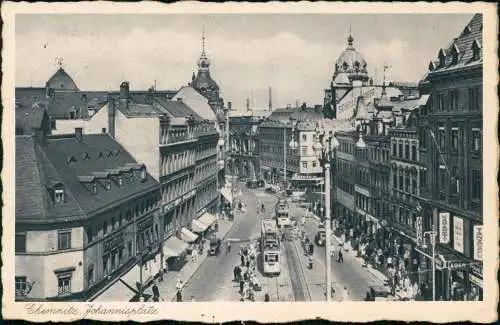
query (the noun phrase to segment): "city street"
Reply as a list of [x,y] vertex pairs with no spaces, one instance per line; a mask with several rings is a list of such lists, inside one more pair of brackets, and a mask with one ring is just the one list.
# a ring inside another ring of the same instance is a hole
[[[242,191],[242,195],[236,199],[241,200],[246,206],[245,212],[237,212],[233,226],[225,238],[232,241],[232,248],[230,254],[223,248],[219,256],[209,256],[200,266],[190,279],[181,279],[188,282],[183,291],[184,300],[209,301],[238,301],[240,297],[238,283],[233,282],[233,268],[240,263],[239,247],[248,244],[250,238],[255,242],[260,237],[260,223],[263,215],[273,215],[276,196],[265,192],[261,189],[248,189],[242,184],[238,184]],[[271,301],[323,301],[325,297],[325,271],[326,267],[325,247],[315,246],[313,257],[314,265],[312,270],[308,268],[308,259],[302,249],[299,239],[282,244],[281,272],[279,277],[271,278],[263,277],[259,271],[258,277],[262,284],[262,290],[255,293],[256,301],[264,301],[263,295],[268,292]],[[342,288],[347,287],[350,300],[362,300],[366,297],[366,293],[370,285],[382,285],[383,281],[376,277],[361,265],[360,261],[349,252],[343,251],[344,262],[338,264],[337,260],[339,244],[334,238],[331,242],[335,248],[335,255],[332,259],[332,282],[336,293],[332,300],[338,302],[341,298]],[[311,216],[306,221],[303,229],[309,238],[313,241],[320,222]],[[291,215],[299,221],[306,212],[305,208],[290,200]],[[265,214],[256,211],[261,203],[265,204],[266,210]]]
[[[331,243],[335,249],[334,257],[332,257],[332,285],[336,293],[332,300],[336,301],[340,300],[343,287],[347,287],[350,300],[362,300],[366,297],[366,293],[370,285],[382,285],[383,282],[370,273],[366,268],[362,267],[361,262],[350,253],[343,250],[343,263],[337,263],[339,244],[334,238]],[[311,300],[316,301],[325,300],[325,292],[326,288],[325,279],[326,260],[325,251],[325,247],[319,247],[315,245],[313,254],[314,262],[313,270],[306,269],[305,275],[307,279],[307,284],[311,293]],[[310,240],[314,240],[315,235],[318,229],[319,221],[312,217],[307,218],[303,229]],[[298,220],[306,214],[306,209],[293,202],[291,204],[292,215]],[[307,263],[307,257],[304,255],[300,245],[300,241],[296,241],[296,246],[301,252],[303,266]]]
[[[256,190],[248,189],[242,183],[238,184],[243,194],[236,199],[242,201],[246,207],[245,212],[236,212],[234,223],[226,238],[232,240],[231,252],[227,253],[224,246],[219,256],[209,256],[190,279],[182,279],[188,281],[183,291],[183,296],[186,301],[193,298],[197,301],[240,301],[239,284],[233,281],[233,268],[240,263],[239,246],[247,244],[250,238],[255,242],[259,239],[263,214],[257,211],[261,203],[265,203],[266,214],[272,214],[276,200],[274,196],[262,193],[261,189]],[[269,293],[271,301],[293,301],[293,296],[285,258],[282,257],[282,272],[280,276],[275,278],[265,278],[258,274],[263,287],[261,291],[255,293],[256,301],[263,301],[264,293]]]

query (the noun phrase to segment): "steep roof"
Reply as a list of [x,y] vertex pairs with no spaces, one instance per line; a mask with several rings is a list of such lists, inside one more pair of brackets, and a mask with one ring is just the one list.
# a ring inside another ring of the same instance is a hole
[[212,108],[208,103],[208,99],[201,93],[191,86],[185,86],[180,88],[178,92],[172,97],[172,100],[176,100],[180,98],[185,103],[202,118],[213,121],[218,120]]
[[104,91],[73,91],[69,92],[54,92],[52,102],[48,110],[50,116],[56,119],[70,119],[70,111],[74,110],[79,113],[75,115],[79,118],[89,118],[88,110],[89,108],[98,109],[102,107],[107,101],[107,93]]
[[[113,182],[109,191],[98,185],[98,191],[96,195],[92,194],[81,182],[81,176],[93,178],[94,175],[106,174],[111,170],[117,170],[137,163],[130,154],[107,134],[98,134],[94,135],[83,135],[82,142],[73,136],[48,137],[44,146],[39,145],[32,137],[16,137],[16,222],[54,222],[84,217],[94,211],[105,208],[135,195],[139,195],[155,188],[158,184],[149,174],[144,182],[137,180],[132,185],[125,182],[123,186],[118,186]],[[49,197],[47,187],[60,183],[65,187],[66,195],[65,203],[60,204],[54,204]]]
[[43,127],[44,119],[48,120],[47,110],[46,104],[42,103],[33,103],[31,106],[17,105],[15,110],[16,120],[15,129],[16,127],[16,135],[30,135],[33,133],[33,129],[42,129]]
[[47,86],[50,88],[54,89],[55,91],[66,90],[76,91],[78,88],[73,80],[61,66],[47,82]]
[[[480,65],[483,61],[482,44],[482,29],[483,21],[482,14],[475,14],[458,37],[453,39],[446,47],[439,50],[437,57],[437,59],[431,61],[429,65],[430,74],[462,68],[470,66]],[[474,51],[478,50],[478,57],[474,59]]]
[[159,106],[167,112],[173,117],[178,118],[185,118],[191,116],[196,120],[204,120],[198,114],[181,100],[171,100],[160,98],[155,98],[155,105]]

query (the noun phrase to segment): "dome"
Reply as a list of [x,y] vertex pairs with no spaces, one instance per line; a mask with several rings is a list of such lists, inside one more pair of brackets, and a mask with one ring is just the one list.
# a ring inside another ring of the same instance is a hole
[[[338,75],[343,74],[347,76],[351,80],[360,80],[365,81],[369,79],[367,72],[367,65],[365,60],[361,54],[353,47],[353,39],[351,35],[349,35],[348,40],[348,46],[337,59],[335,66],[334,81]],[[342,81],[345,81],[345,78],[341,78]]]
[[195,89],[203,91],[210,90],[217,90],[220,88],[217,84],[212,78],[209,72],[210,71],[206,71],[200,70],[195,78],[192,82],[192,85]]

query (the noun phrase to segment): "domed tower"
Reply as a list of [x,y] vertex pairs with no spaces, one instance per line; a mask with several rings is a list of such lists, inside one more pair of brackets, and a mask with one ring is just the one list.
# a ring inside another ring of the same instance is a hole
[[337,101],[341,99],[345,94],[355,87],[364,86],[369,79],[366,62],[362,55],[354,48],[353,43],[354,40],[350,32],[347,41],[347,47],[340,55],[336,61],[334,69],[334,73],[331,81],[330,88],[325,90],[324,110],[326,118],[336,118],[337,112]]
[[46,87],[54,90],[55,91],[77,91],[79,90],[76,84],[73,80],[63,68],[63,58],[56,58],[57,71],[52,76],[46,83]]
[[206,55],[205,46],[205,39],[204,28],[202,34],[202,52],[199,60],[198,61],[198,71],[196,75],[192,80],[191,85],[194,88],[206,97],[209,101],[209,103],[213,110],[217,113],[221,108],[220,106],[221,100],[219,96],[219,87],[215,81],[212,78],[210,74],[210,61]]

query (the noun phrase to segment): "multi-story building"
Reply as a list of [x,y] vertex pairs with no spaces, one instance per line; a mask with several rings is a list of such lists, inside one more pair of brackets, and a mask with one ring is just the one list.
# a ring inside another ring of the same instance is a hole
[[[138,283],[146,283],[149,279],[148,274],[161,271],[161,259],[156,258],[160,253],[163,234],[159,212],[161,196],[158,182],[148,173],[145,165],[137,162],[125,149],[107,134],[84,135],[79,127],[73,134],[50,136],[41,128],[49,126],[42,123],[35,126],[35,135],[16,135],[15,278],[16,300],[86,300],[121,278],[131,287],[136,288]],[[133,299],[135,292],[128,290],[128,299]],[[142,269],[150,269],[140,277]]]
[[260,171],[260,160],[259,156],[260,150],[259,125],[262,120],[262,116],[254,115],[252,111],[229,111],[229,154],[230,158],[229,165],[229,170],[231,175],[237,176],[241,179],[246,179],[256,181],[262,179]]
[[[482,242],[483,238],[482,219],[482,104],[483,55],[482,50],[482,14],[476,14],[459,35],[450,42],[445,48],[439,49],[437,59],[430,62],[427,74],[421,83],[422,88],[429,92],[429,103],[420,113],[418,128],[420,160],[424,167],[420,187],[421,204],[423,209],[423,231],[430,231],[434,225],[438,233],[436,285],[437,296],[447,300],[459,300],[482,299]],[[422,253],[423,268],[430,271],[431,267],[428,250],[420,249]]]

